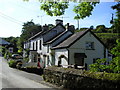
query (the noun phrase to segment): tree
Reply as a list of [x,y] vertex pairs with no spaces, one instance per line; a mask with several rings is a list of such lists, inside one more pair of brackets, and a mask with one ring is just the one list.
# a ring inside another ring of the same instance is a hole
[[[47,15],[54,16],[59,16],[64,15],[65,11],[69,6],[69,2],[65,1],[54,0],[50,1],[52,0],[47,0],[42,3],[44,4],[41,4],[40,9],[46,12]],[[99,2],[80,2],[78,5],[73,8],[73,10],[76,14],[77,15],[73,18],[78,20],[79,19],[84,19],[86,17],[91,15],[93,13],[91,13],[94,8]],[[75,3],[75,1],[73,0],[70,1]],[[28,0],[22,0],[25,1],[30,1]]]
[[[44,10],[47,14],[48,15],[53,16],[57,16],[64,15],[65,9],[67,9],[69,5],[69,2],[48,2],[50,1],[46,2],[40,6],[41,10]],[[87,16],[89,16],[93,13],[91,13],[94,8],[98,2],[83,2],[81,3],[80,3],[76,6],[75,6],[73,10],[76,14],[77,15],[73,18],[75,19],[79,20],[77,19],[83,19]]]
[[25,42],[28,38],[29,38],[42,30],[42,29],[41,25],[35,24],[32,20],[30,21],[29,21],[25,23],[24,24],[22,30],[22,35],[21,33],[20,38],[24,39]]
[[40,6],[40,9],[45,11],[47,14],[47,15],[54,16],[59,16],[64,14],[66,8],[67,10],[68,6],[68,2],[53,2],[47,1],[49,2],[46,2]]
[[5,40],[11,43],[14,47],[14,52],[17,52],[18,48],[17,49],[17,44],[19,37],[14,37],[10,36],[12,37],[5,38]]
[[114,19],[112,23],[113,25],[113,29],[117,32],[119,37],[117,38],[120,38],[120,2],[119,0],[118,4],[117,4],[113,6],[112,5],[112,9],[115,9],[116,11],[116,17],[118,17]]
[[29,21],[25,23],[24,24],[22,30],[22,34],[21,34],[17,44],[18,44],[19,51],[21,52],[23,48],[24,42],[25,42],[31,37],[42,30],[42,29],[41,25],[37,24],[35,24],[32,20],[30,21]]
[[98,2],[83,2],[74,7],[73,11],[77,14],[74,18],[75,19],[83,19],[87,17],[88,15],[88,17],[93,14],[91,13]]
[[105,25],[99,25],[95,27],[97,28],[94,30],[94,31],[98,33],[103,33],[107,32],[106,29]]
[[116,42],[117,44],[111,51],[112,54],[115,55],[115,56],[111,62],[111,63],[114,68],[114,70],[113,68],[114,72],[116,72],[120,73],[120,39],[117,39]]

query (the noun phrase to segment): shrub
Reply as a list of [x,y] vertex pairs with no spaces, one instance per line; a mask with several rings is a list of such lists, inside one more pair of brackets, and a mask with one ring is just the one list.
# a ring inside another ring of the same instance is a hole
[[4,55],[4,58],[7,59],[12,57],[12,53],[8,52],[7,51]]
[[14,60],[10,60],[9,62],[8,60],[9,67],[15,68],[16,66],[16,61]]

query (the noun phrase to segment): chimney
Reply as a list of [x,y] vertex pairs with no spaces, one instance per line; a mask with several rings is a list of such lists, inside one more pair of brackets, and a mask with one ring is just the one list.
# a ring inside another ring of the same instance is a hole
[[61,24],[63,25],[63,20],[57,19],[56,20],[56,25],[60,23]]
[[67,23],[66,27],[66,31],[70,30],[69,29],[69,23]]
[[74,25],[69,25],[69,23],[67,23],[66,27],[66,31],[72,31],[70,32],[74,33],[75,29]]
[[42,27],[42,31],[45,31],[49,29],[49,28],[46,24]]

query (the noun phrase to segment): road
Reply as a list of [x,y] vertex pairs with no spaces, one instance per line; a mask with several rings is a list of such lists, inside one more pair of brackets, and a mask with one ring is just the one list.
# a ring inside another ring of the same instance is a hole
[[9,67],[6,60],[1,57],[0,58],[0,89],[3,88],[2,90],[10,90],[8,89],[15,90],[28,90],[26,89],[31,90],[47,90],[45,89],[56,90],[54,89],[53,88],[48,86],[44,84],[44,85],[40,83],[39,82],[43,81],[41,76],[29,73],[15,69]]

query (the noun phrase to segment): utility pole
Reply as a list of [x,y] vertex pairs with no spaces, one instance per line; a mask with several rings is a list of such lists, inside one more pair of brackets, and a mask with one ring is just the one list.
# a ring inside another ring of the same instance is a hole
[[112,12],[112,18],[110,22],[111,25],[112,23],[113,27],[112,34],[114,30],[114,25],[113,22],[114,24],[113,18],[114,14]]
[[40,17],[41,19],[41,27],[42,25],[42,17],[45,15],[41,15],[41,16],[36,16],[39,18]]
[[79,31],[79,19],[77,19],[78,29]]

